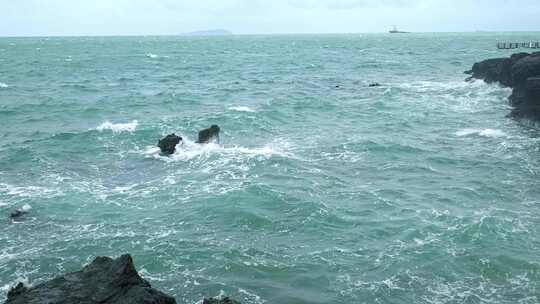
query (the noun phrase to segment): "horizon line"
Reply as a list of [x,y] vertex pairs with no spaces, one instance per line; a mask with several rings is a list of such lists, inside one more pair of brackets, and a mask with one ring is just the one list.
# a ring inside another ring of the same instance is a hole
[[[387,31],[383,31],[381,32],[331,32],[325,33],[311,32],[301,33],[303,32],[294,33],[296,32],[272,33],[234,33],[219,35],[203,35],[205,34],[197,35],[198,34],[193,35],[193,32],[180,33],[176,34],[69,34],[65,35],[61,34],[41,35],[0,35],[0,38],[47,38],[92,37],[219,37],[242,36],[267,36],[290,35],[344,35],[367,34],[391,34]],[[480,30],[474,30],[472,31],[445,31],[423,32],[408,32],[405,34],[434,34],[439,33],[443,34],[458,33],[538,33],[540,30],[512,31]],[[203,33],[206,30],[202,30]]]

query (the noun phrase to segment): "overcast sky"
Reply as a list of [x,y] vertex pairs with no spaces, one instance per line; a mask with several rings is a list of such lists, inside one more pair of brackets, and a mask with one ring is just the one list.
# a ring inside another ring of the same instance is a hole
[[226,29],[238,34],[299,33],[334,33],[385,32],[395,23],[402,30],[421,32],[458,31],[540,31],[540,0],[266,0],[0,0],[0,36],[87,35],[132,35],[175,34],[199,30]]

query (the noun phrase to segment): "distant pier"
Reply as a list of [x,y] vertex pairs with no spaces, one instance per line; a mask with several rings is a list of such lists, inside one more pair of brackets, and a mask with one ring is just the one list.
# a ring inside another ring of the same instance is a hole
[[497,44],[497,48],[500,49],[514,49],[523,48],[540,49],[540,42],[536,41],[531,41],[527,42],[498,42]]

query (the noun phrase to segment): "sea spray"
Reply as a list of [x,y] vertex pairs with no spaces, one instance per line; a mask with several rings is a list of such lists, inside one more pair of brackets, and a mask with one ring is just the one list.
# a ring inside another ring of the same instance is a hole
[[136,129],[138,125],[138,120],[134,120],[128,123],[113,123],[109,121],[106,121],[98,126],[98,127],[95,129],[101,132],[106,130],[110,130],[114,133],[127,132],[134,132]]

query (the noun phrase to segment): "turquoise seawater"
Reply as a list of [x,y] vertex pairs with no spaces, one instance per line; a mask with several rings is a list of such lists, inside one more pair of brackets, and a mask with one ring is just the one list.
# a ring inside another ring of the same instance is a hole
[[[512,53],[495,49],[497,40],[526,41],[537,38],[539,33],[473,33],[469,34],[391,34],[192,37],[0,38],[0,215],[0,301],[5,299],[8,288],[21,279],[36,284],[64,272],[77,270],[97,256],[131,253],[141,274],[156,287],[176,297],[179,303],[197,303],[204,296],[226,295],[247,303],[540,303],[540,132],[534,125],[509,119],[508,89],[478,81],[466,84],[464,72],[476,61]],[[159,138],[174,131],[188,139],[187,145],[171,157],[161,157],[154,148]],[[221,126],[221,145],[200,146],[192,143],[198,131],[213,124]],[[33,208],[23,222],[11,223],[8,213],[27,204]],[[376,81],[380,87],[367,87]]]

